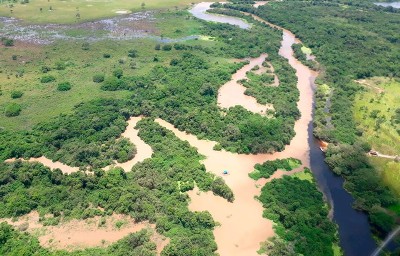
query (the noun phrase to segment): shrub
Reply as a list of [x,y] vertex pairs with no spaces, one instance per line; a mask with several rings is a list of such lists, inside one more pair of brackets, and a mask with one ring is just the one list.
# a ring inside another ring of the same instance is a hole
[[1,40],[3,45],[7,47],[13,46],[14,44],[14,43],[13,39],[3,38]]
[[93,82],[98,83],[100,83],[104,81],[104,75],[102,74],[97,74],[93,76]]
[[128,51],[128,57],[134,58],[137,57],[137,50],[132,49]]
[[21,106],[19,104],[13,103],[11,103],[7,105],[5,109],[5,115],[8,117],[18,116],[20,114],[21,110]]
[[161,45],[159,44],[158,43],[155,47],[155,50],[160,50],[161,49]]
[[11,98],[16,99],[17,98],[21,98],[23,94],[23,92],[19,91],[12,91],[11,94]]
[[123,70],[121,69],[117,69],[113,71],[113,76],[117,77],[118,79],[122,77],[123,75]]
[[12,55],[12,60],[17,60],[17,55]]
[[90,46],[88,42],[84,42],[82,45],[82,50],[89,50],[90,48]]
[[131,69],[136,69],[137,67],[136,62],[130,62],[130,64],[129,65]]
[[67,91],[71,89],[72,87],[70,83],[68,82],[62,82],[64,83],[59,83],[57,87],[57,90],[60,91]]
[[48,75],[44,76],[43,76],[40,81],[42,83],[49,83],[56,80],[54,76]]
[[60,61],[55,64],[55,69],[58,70],[64,70],[66,69],[66,65],[65,62]]
[[42,73],[46,73],[52,70],[51,69],[51,68],[47,66],[43,66],[42,65],[41,70]]
[[108,77],[103,81],[105,82],[101,85],[101,89],[107,91],[115,91],[119,89],[123,85],[122,80],[120,80],[113,76],[109,77]]
[[170,63],[171,66],[175,66],[179,64],[179,60],[174,58],[174,59],[171,60]]
[[105,58],[110,58],[112,56],[110,54],[106,53],[104,53],[103,56]]
[[172,46],[168,44],[164,45],[163,44],[162,50],[165,51],[170,51],[172,48]]

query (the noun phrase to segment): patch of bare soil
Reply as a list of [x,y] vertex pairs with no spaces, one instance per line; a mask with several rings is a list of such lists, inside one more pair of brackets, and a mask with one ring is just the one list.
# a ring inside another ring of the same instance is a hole
[[131,217],[119,214],[115,214],[105,217],[97,217],[81,220],[61,221],[57,226],[44,226],[39,220],[39,216],[38,212],[34,211],[21,217],[15,222],[8,218],[4,219],[0,219],[0,223],[4,221],[8,223],[21,231],[25,231],[38,237],[40,244],[44,247],[52,249],[61,249],[70,251],[92,247],[105,247],[123,238],[131,233],[137,232],[143,229],[148,229],[152,230],[151,240],[156,243],[158,255],[169,242],[169,239],[159,234],[155,230],[155,225],[145,222],[135,223]]

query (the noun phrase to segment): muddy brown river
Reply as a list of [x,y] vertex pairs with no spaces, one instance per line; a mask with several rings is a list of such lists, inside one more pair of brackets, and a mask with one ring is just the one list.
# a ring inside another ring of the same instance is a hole
[[[214,150],[215,142],[199,139],[195,136],[178,130],[171,124],[161,119],[156,120],[159,124],[173,132],[178,138],[188,141],[198,152],[206,157],[203,161],[207,171],[223,178],[235,195],[235,200],[232,204],[220,197],[214,195],[210,192],[201,192],[196,189],[188,193],[191,199],[189,207],[191,211],[209,211],[213,217],[220,225],[214,229],[214,233],[218,247],[218,253],[223,256],[256,256],[261,243],[274,235],[273,222],[262,217],[263,207],[254,197],[259,195],[262,186],[269,180],[300,171],[306,166],[311,168],[318,182],[319,186],[333,209],[333,219],[339,226],[340,243],[346,255],[369,255],[376,247],[371,235],[366,215],[360,212],[355,211],[352,207],[353,198],[343,189],[343,179],[334,175],[324,162],[324,157],[312,135],[312,125],[314,97],[314,81],[318,74],[302,64],[293,57],[292,45],[299,41],[291,32],[254,16],[255,19],[282,30],[282,40],[279,52],[295,70],[298,78],[297,85],[300,95],[297,105],[301,115],[294,128],[296,134],[290,143],[283,151],[269,154],[246,155]],[[227,108],[239,105],[255,113],[263,113],[271,106],[259,105],[253,97],[244,95],[245,88],[236,81],[245,77],[245,73],[256,65],[260,65],[265,60],[266,54],[262,54],[257,58],[249,59],[250,63],[239,70],[232,77],[231,81],[221,87],[218,96],[218,103],[221,108]],[[252,172],[255,164],[269,160],[280,159],[289,157],[300,159],[304,163],[301,167],[290,172],[277,171],[270,179],[255,181],[248,177],[248,173]],[[122,135],[136,145],[138,152],[134,159],[125,163],[115,163],[126,171],[130,171],[133,165],[151,156],[153,150],[137,136],[137,131],[134,127],[141,117],[134,117],[129,120],[127,129]],[[202,15],[212,3],[201,3],[195,6],[190,11],[194,16],[207,20],[212,16],[218,16],[218,20],[210,19],[215,22],[224,22],[242,27],[249,28],[249,24],[238,18],[210,14]],[[78,170],[58,162],[54,163],[48,159],[43,157],[29,160],[37,161],[52,168],[59,168],[68,173]],[[229,175],[222,175],[223,170],[229,170]]]
[[[352,208],[354,199],[343,187],[343,179],[332,172],[324,161],[324,156],[319,147],[318,141],[312,135],[313,127],[312,123],[314,104],[314,81],[318,74],[300,63],[293,55],[291,44],[300,42],[290,31],[262,19],[254,15],[249,14],[255,19],[275,28],[280,29],[283,33],[282,44],[279,53],[288,60],[289,64],[295,69],[298,80],[297,86],[300,93],[300,99],[297,105],[301,114],[300,119],[296,122],[294,127],[296,134],[290,145],[286,146],[284,151],[268,155],[244,156],[236,155],[237,159],[242,158],[234,170],[240,169],[246,173],[250,171],[248,161],[255,163],[278,158],[293,157],[300,159],[305,166],[310,166],[320,188],[331,207],[334,222],[338,224],[340,245],[346,256],[370,255],[377,246],[373,238],[368,222],[368,218],[366,214]],[[219,229],[224,229],[224,224],[233,226],[225,227],[226,232],[220,231],[216,228],[215,233],[220,255],[258,255],[253,253],[259,248],[257,242],[265,240],[269,236],[262,238],[261,236],[267,234],[272,235],[273,231],[269,230],[263,234],[255,232],[254,243],[247,244],[247,238],[240,227],[246,227],[250,222],[250,226],[255,226],[252,217],[251,213],[246,219],[237,219],[236,223],[224,221]],[[192,194],[193,203],[191,205],[192,209],[200,208],[209,210],[218,221],[218,200],[212,201],[211,195],[206,195],[209,199],[197,199],[202,196]],[[238,198],[247,193],[258,193],[254,189],[246,190],[248,187],[232,186],[231,177],[224,177]],[[235,231],[242,232],[244,238],[242,246],[247,248],[240,248],[240,243],[231,244],[230,240]],[[196,5],[191,11],[198,18],[197,12],[205,11],[204,6],[212,3],[200,3],[203,7],[198,9]],[[258,206],[254,204],[253,208],[249,208],[246,212],[259,211]],[[255,7],[267,4],[269,2],[258,2]],[[280,177],[282,173],[276,172],[272,178]],[[229,158],[225,159],[221,158],[221,162],[232,161]],[[236,105],[246,106],[245,102],[240,102]],[[225,23],[236,25],[229,19]],[[264,229],[271,228],[268,222]],[[244,180],[246,175],[242,174]],[[389,245],[389,248],[396,248]]]

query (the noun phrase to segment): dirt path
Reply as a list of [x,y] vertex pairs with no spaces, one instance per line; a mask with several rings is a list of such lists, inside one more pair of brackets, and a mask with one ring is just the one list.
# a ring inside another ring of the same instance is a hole
[[370,153],[373,152],[371,151],[367,154],[370,156],[374,157],[378,157],[390,159],[394,159],[393,160],[399,157],[400,156],[394,156],[380,153],[376,151],[374,151],[373,150],[374,154]]
[[355,80],[355,82],[356,82],[362,86],[366,88],[368,88],[372,89],[377,93],[379,94],[384,93],[384,89],[373,85],[369,80],[365,79],[361,79],[359,80]]

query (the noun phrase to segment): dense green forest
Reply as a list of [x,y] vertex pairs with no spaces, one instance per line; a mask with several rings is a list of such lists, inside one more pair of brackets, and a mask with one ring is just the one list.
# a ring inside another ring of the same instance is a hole
[[[128,75],[117,69],[105,74],[93,74],[92,78],[101,90],[109,92],[123,90],[130,93],[127,99],[96,99],[78,104],[71,112],[38,124],[28,131],[0,130],[0,159],[37,157],[44,155],[72,166],[81,167],[81,171],[67,175],[57,169],[52,171],[38,163],[17,162],[0,164],[0,217],[18,217],[35,210],[39,212],[45,224],[54,225],[63,220],[109,215],[113,213],[128,214],[137,221],[148,220],[156,225],[156,231],[172,239],[161,255],[213,255],[217,248],[212,231],[216,224],[208,212],[189,212],[188,207],[188,197],[185,192],[197,186],[202,190],[209,191],[230,201],[234,200],[233,193],[223,180],[205,171],[205,166],[198,162],[203,158],[194,149],[154,122],[152,117],[160,117],[173,124],[180,129],[219,142],[221,147],[231,151],[245,153],[270,152],[281,150],[294,137],[293,124],[299,115],[296,105],[298,98],[294,70],[277,54],[280,44],[281,32],[260,24],[245,32],[235,26],[202,22],[202,34],[210,36],[222,47],[206,47],[190,42],[156,45],[153,51],[155,65],[147,72],[136,75]],[[217,107],[217,91],[243,63],[221,63],[211,60],[219,58],[232,58],[257,57],[264,52],[268,53],[270,61],[281,70],[277,74],[282,84],[281,88],[272,88],[268,91],[275,96],[269,98],[276,108],[271,118],[251,113],[239,106],[223,111]],[[128,174],[118,167],[106,172],[100,169],[115,160],[122,162],[132,158],[136,152],[134,145],[119,136],[126,128],[128,117],[139,115],[151,117],[138,122],[139,135],[154,151],[152,158],[134,166]],[[106,249],[89,249],[75,254],[81,255],[106,254],[112,252],[121,255],[131,246],[130,255],[141,252],[145,255],[154,255],[154,246],[148,240],[148,235],[139,233],[130,236]],[[37,251],[45,255],[53,253],[39,247],[37,240],[28,235],[14,231],[2,223],[2,247],[7,254],[19,254],[23,249],[27,253]],[[157,51],[173,51],[175,56],[168,64],[158,62]],[[129,58],[134,59],[143,53],[133,50],[128,50]],[[49,212],[53,217],[44,218]]]
[[361,88],[353,80],[375,76],[399,77],[398,60],[400,56],[400,34],[398,34],[399,14],[390,8],[383,8],[366,1],[337,1],[333,2],[319,1],[306,2],[302,1],[286,1],[282,2],[271,2],[264,6],[257,8],[242,3],[225,5],[228,8],[253,13],[268,21],[288,29],[298,36],[306,46],[310,47],[321,67],[318,83],[316,109],[314,121],[314,134],[321,139],[332,142],[334,146],[328,151],[326,161],[335,172],[345,178],[345,188],[355,196],[356,200],[355,207],[368,212],[375,231],[382,237],[392,228],[396,217],[394,213],[386,209],[390,206],[397,204],[398,200],[382,182],[376,170],[369,164],[365,155],[370,146],[355,142],[361,140],[362,131],[357,130],[352,112],[352,106],[355,95]]
[[[294,135],[293,126],[299,115],[296,105],[298,93],[294,71],[277,52],[279,48],[281,33],[266,26],[255,27],[249,31],[244,31],[234,26],[223,24],[204,23],[203,33],[213,37],[218,41],[223,42],[225,46],[220,49],[184,46],[186,44],[175,44],[171,50],[176,51],[176,58],[172,59],[169,65],[157,65],[145,76],[125,76],[121,75],[107,77],[100,84],[100,88],[107,91],[128,90],[133,92],[130,100],[121,102],[102,100],[83,104],[76,107],[74,114],[63,116],[38,125],[28,134],[34,137],[33,141],[18,143],[9,139],[20,135],[4,131],[0,132],[6,146],[2,158],[38,156],[43,154],[51,158],[76,166],[84,166],[101,167],[109,164],[112,158],[122,161],[131,158],[134,154],[133,146],[116,139],[125,127],[125,121],[130,114],[160,117],[170,122],[180,129],[219,142],[222,147],[231,151],[245,153],[271,152],[283,149],[284,145],[288,143]],[[255,57],[266,51],[271,61],[278,69],[277,74],[280,79],[281,86],[254,90],[257,98],[265,97],[275,106],[274,119],[250,113],[241,107],[234,107],[222,115],[216,103],[217,91],[222,84],[229,81],[231,74],[244,64],[233,63],[229,65],[212,62],[202,56],[206,53],[212,56],[238,58],[249,56]],[[118,150],[124,148],[124,153],[116,154],[111,146],[115,140],[122,144],[117,146]],[[43,148],[24,147],[25,143],[35,143]],[[100,154],[107,156],[100,160],[96,157]],[[97,110],[97,105],[107,105]],[[92,122],[80,122],[83,118]],[[75,132],[82,129],[80,135]],[[99,117],[94,111],[99,111]],[[83,147],[77,148],[81,143]]]
[[83,103],[76,106],[74,114],[68,115],[62,115],[48,122],[39,124],[31,131],[16,132],[4,130],[0,132],[0,138],[1,142],[0,151],[0,158],[3,160],[14,157],[37,157],[45,155],[54,160],[59,160],[72,166],[90,167],[103,167],[112,163],[114,159],[120,162],[124,162],[133,158],[136,152],[135,146],[131,142],[126,139],[119,139],[120,135],[125,129],[126,125],[126,121],[129,115],[125,106],[126,102],[117,100],[108,100],[100,99],[87,103]]
[[270,247],[268,241],[263,245],[261,251],[265,251],[269,256],[294,255],[308,255],[312,256],[327,255],[334,255],[332,247],[333,243],[337,242],[335,225],[327,218],[328,211],[321,192],[316,188],[316,184],[307,180],[302,180],[296,177],[284,176],[282,178],[273,180],[265,185],[262,190],[259,200],[263,203],[264,209],[264,216],[269,219],[273,220],[276,224],[275,230],[277,235],[270,241],[275,245]]
[[[36,163],[17,162],[0,164],[0,217],[18,217],[37,209],[47,224],[56,224],[64,219],[83,218],[121,213],[129,215],[138,221],[147,220],[156,224],[156,231],[172,239],[161,255],[214,255],[217,248],[212,231],[217,224],[208,212],[192,212],[188,210],[188,196],[184,193],[197,186],[204,191],[209,191],[232,202],[235,196],[222,179],[206,172],[204,165],[198,162],[204,158],[192,147],[152,120],[158,116],[182,130],[219,143],[218,148],[240,153],[272,152],[282,150],[294,136],[293,124],[299,117],[295,70],[278,54],[282,33],[243,14],[237,10],[250,12],[291,30],[311,49],[320,65],[320,72],[314,135],[332,143],[327,153],[327,162],[334,172],[346,178],[345,188],[356,198],[355,207],[368,212],[375,231],[382,237],[390,231],[398,217],[386,208],[399,202],[381,182],[373,167],[369,165],[364,154],[370,147],[364,143],[356,143],[361,135],[352,118],[351,107],[354,95],[360,89],[352,80],[374,76],[399,77],[398,64],[395,60],[400,58],[399,34],[395,32],[399,21],[396,10],[374,6],[367,2],[339,0],[334,2],[318,1],[307,2],[299,1],[274,2],[256,9],[247,4],[253,1],[231,1],[238,3],[228,5],[229,9],[216,8],[212,12],[241,17],[254,24],[248,31],[231,25],[201,22],[200,33],[214,39],[218,47],[205,46],[196,42],[162,43],[149,50],[155,64],[147,71],[128,75],[118,68],[90,76],[103,92],[127,91],[126,99],[96,99],[78,104],[72,111],[36,125],[29,131],[16,131],[0,129],[0,161],[15,157],[38,157],[44,155],[72,166],[81,167],[81,171],[68,175]],[[277,237],[272,240],[273,248],[263,247],[270,255],[333,255],[332,244],[336,243],[335,226],[327,219],[328,210],[315,183],[290,176],[266,184],[259,198],[265,208],[264,216],[275,221]],[[217,105],[218,90],[244,63],[221,63],[218,58],[235,58],[256,57],[266,52],[280,83],[279,87],[264,86],[272,81],[271,76],[248,73],[249,81],[242,81],[247,88],[246,94],[253,96],[261,104],[272,103],[275,109],[267,117],[252,113],[239,106],[223,111]],[[13,230],[9,225],[0,224],[0,254],[30,255],[34,252],[43,255],[155,255],[155,246],[149,239],[149,231],[134,233],[105,249],[94,248],[70,253],[43,249],[33,236]],[[136,149],[132,143],[119,137],[126,127],[129,116],[147,116],[138,125],[139,135],[154,151],[152,158],[138,164],[128,174],[118,167],[106,172],[99,169],[115,161],[124,162],[134,157]],[[263,163],[256,166],[252,178],[267,178],[279,168],[290,170],[301,164],[292,158]],[[7,107],[4,114],[10,117],[24,114],[23,108],[16,103]],[[143,53],[134,49],[127,49],[127,55],[132,61],[132,69],[137,69],[135,59]],[[296,57],[314,68],[301,51],[301,45],[293,45]],[[173,59],[163,64],[157,54],[161,52],[173,52]],[[56,89],[63,93],[74,89],[72,84],[59,83]],[[51,77],[46,75],[42,77],[44,85]],[[14,92],[16,99],[26,96]],[[44,218],[49,212],[53,217]],[[328,100],[331,104],[325,112]]]
[[[191,212],[187,209],[188,201],[188,196],[182,192],[193,189],[195,183],[202,190],[210,190],[230,201],[234,200],[233,193],[222,180],[205,171],[205,166],[199,163],[202,158],[189,144],[178,139],[171,132],[160,126],[150,119],[145,119],[138,124],[139,134],[145,142],[152,146],[154,153],[152,158],[134,166],[132,172],[126,173],[119,167],[106,172],[96,168],[93,173],[79,172],[68,175],[62,174],[60,170],[51,170],[38,163],[28,163],[19,161],[9,164],[4,163],[0,164],[0,217],[7,217],[20,216],[36,209],[42,216],[49,212],[54,216],[46,222],[57,224],[61,219],[80,218],[108,215],[115,213],[129,214],[137,221],[148,220],[156,224],[157,231],[171,238],[171,242],[163,252],[163,255],[212,255],[216,248],[212,232],[214,225],[211,215],[206,212]],[[101,207],[105,211],[100,211],[97,207]]]

